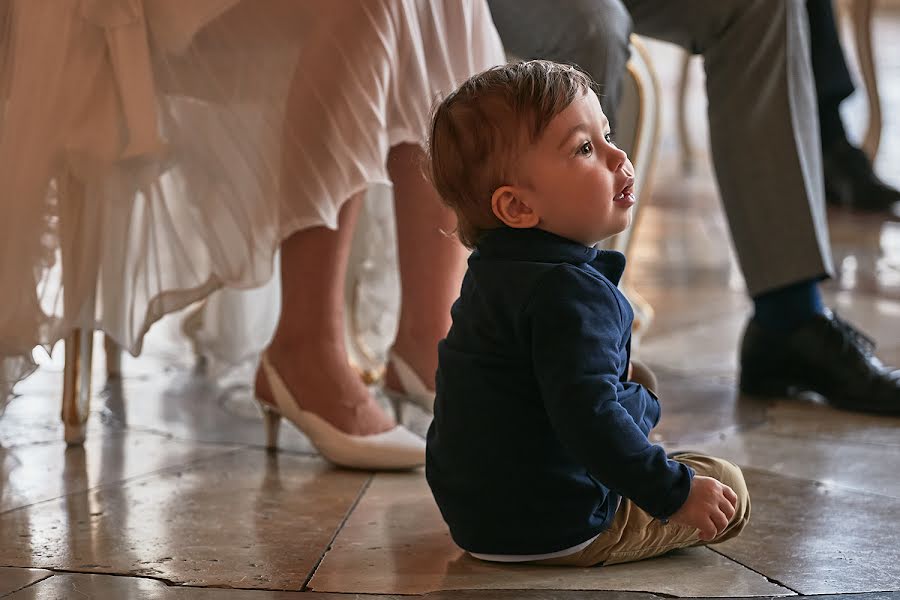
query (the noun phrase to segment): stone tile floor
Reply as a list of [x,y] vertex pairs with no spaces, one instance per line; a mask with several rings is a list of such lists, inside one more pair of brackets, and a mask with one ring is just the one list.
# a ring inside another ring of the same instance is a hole
[[[739,396],[735,389],[735,351],[748,308],[705,155],[694,174],[681,174],[673,134],[672,102],[668,104],[655,194],[645,207],[628,273],[637,290],[656,308],[656,317],[638,352],[658,372],[665,414],[654,438],[672,448],[705,450],[730,458],[745,468],[753,501],[753,521],[741,537],[711,549],[692,549],[641,563],[594,569],[567,569],[488,565],[469,558],[452,544],[420,473],[382,474],[334,470],[320,459],[299,432],[284,432],[280,454],[265,452],[260,419],[194,368],[187,343],[169,334],[176,329],[171,318],[155,327],[142,358],[125,360],[124,378],[95,391],[88,441],[83,448],[66,448],[58,421],[61,361],[59,352],[22,386],[0,421],[0,597],[17,600],[95,598],[266,600],[295,598],[382,599],[421,594],[433,599],[647,600],[662,597],[771,597],[801,595],[868,600],[900,597],[900,420],[838,412],[809,399],[763,401]],[[830,218],[838,275],[826,288],[828,302],[874,337],[885,360],[900,365],[900,222],[833,211]],[[886,125],[878,167],[884,178],[900,186],[900,51],[900,13],[882,12],[876,28]],[[665,89],[673,96],[678,57],[662,45],[653,45]],[[854,97],[846,106],[850,131],[863,131],[864,106]],[[688,107],[700,134],[705,131],[698,83]],[[409,408],[404,420],[422,432],[427,416]]]

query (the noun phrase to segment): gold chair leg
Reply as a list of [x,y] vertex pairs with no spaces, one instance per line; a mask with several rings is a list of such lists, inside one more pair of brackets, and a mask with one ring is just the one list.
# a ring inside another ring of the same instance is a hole
[[65,358],[62,409],[65,441],[70,445],[82,445],[85,439],[87,421],[90,407],[93,337],[95,317],[97,282],[99,263],[99,249],[95,241],[81,238],[82,224],[96,217],[96,204],[87,202],[85,184],[71,172],[57,179],[58,202],[61,208],[59,228],[62,248],[68,250],[61,255],[64,311],[64,316],[76,326],[65,340]]
[[90,408],[92,352],[92,331],[88,330],[76,329],[65,341],[65,357],[62,414],[65,441],[70,445],[81,445],[85,441],[86,433],[86,424]]
[[690,80],[690,66],[692,57],[691,53],[685,53],[682,60],[681,70],[678,87],[677,112],[678,137],[681,151],[682,172],[686,174],[692,173],[696,165],[696,151],[691,140],[687,114],[687,96]]
[[122,352],[121,348],[115,341],[115,340],[107,335],[104,335],[104,350],[107,375],[107,379],[115,379],[121,377],[121,362]]

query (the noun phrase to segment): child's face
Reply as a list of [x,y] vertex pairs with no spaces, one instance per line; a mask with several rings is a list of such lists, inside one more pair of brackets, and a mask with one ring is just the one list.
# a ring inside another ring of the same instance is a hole
[[519,165],[520,185],[514,186],[521,201],[537,215],[536,227],[590,246],[599,241],[623,231],[629,225],[634,202],[634,167],[625,153],[611,142],[609,124],[596,95],[591,92],[581,96],[553,118],[539,139],[524,154]]

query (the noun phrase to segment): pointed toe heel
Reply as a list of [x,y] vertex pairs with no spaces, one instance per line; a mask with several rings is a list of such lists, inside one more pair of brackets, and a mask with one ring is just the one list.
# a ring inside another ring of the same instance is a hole
[[264,407],[264,415],[268,443],[272,444],[277,436],[278,423],[282,417],[291,423],[306,436],[323,457],[338,466],[355,469],[374,470],[407,470],[425,465],[425,440],[399,425],[387,431],[371,435],[354,435],[343,432],[315,413],[301,409],[278,373],[264,353],[261,361],[263,370],[268,380],[276,407]]

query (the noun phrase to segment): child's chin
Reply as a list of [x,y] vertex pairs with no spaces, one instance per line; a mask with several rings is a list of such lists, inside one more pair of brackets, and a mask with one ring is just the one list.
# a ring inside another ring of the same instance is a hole
[[627,230],[631,223],[631,219],[629,217],[622,226],[617,227],[612,230],[608,230],[604,232],[602,237],[599,239],[597,243],[603,242]]

